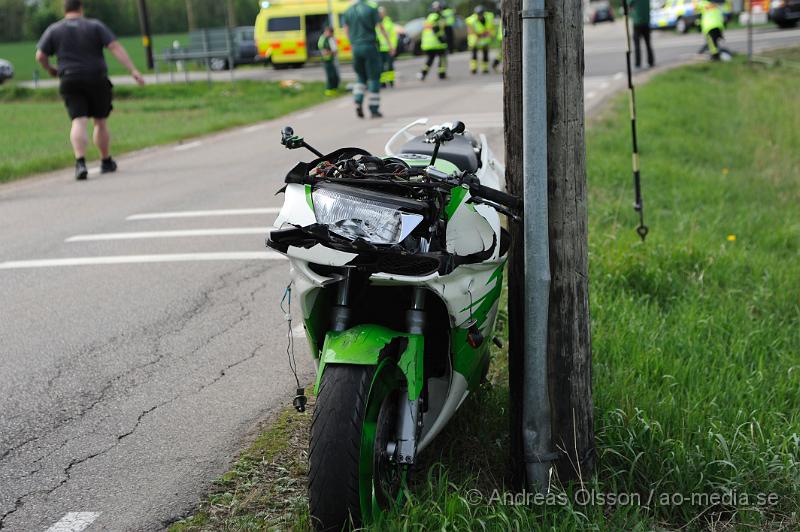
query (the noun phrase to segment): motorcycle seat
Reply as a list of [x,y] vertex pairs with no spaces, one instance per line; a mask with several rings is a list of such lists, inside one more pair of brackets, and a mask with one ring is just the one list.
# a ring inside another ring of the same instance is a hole
[[[443,144],[439,149],[438,157],[454,164],[460,169],[473,173],[477,172],[479,165],[479,161],[473,145],[469,138],[462,135],[456,135],[454,140]],[[426,138],[423,134],[406,142],[401,148],[401,153],[407,154],[416,153],[414,154],[432,155],[435,145],[432,143],[425,142]]]

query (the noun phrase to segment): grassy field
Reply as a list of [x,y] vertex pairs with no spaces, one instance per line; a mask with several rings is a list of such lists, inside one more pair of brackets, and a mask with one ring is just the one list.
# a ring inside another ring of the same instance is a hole
[[[379,530],[726,530],[797,530],[800,526],[800,148],[800,100],[796,96],[796,70],[746,65],[739,60],[728,64],[699,64],[661,74],[639,90],[640,139],[646,216],[652,232],[643,245],[636,234],[631,191],[628,110],[622,95],[587,133],[590,229],[590,276],[598,468],[581,486],[594,494],[592,505],[575,498],[579,486],[555,487],[553,504],[518,506],[491,497],[506,494],[507,396],[504,354],[497,351],[491,383],[470,398],[425,457],[405,505],[385,516]],[[258,530],[272,527],[306,529],[309,521],[304,499],[306,434],[309,415],[287,413],[261,440],[273,441],[267,454],[254,445],[194,515],[171,530]]]
[[[233,83],[215,83],[210,86],[204,82],[168,85],[150,85],[143,88],[127,86],[115,88],[115,109],[111,118],[114,154],[154,145],[175,141],[231,127],[273,118],[322,101],[323,88],[321,83],[305,83],[300,90],[283,88],[277,83],[240,81]],[[68,136],[70,121],[55,89],[30,90],[18,87],[0,87],[0,159],[0,182],[69,165],[73,162]],[[87,157],[94,159],[100,156],[92,146]]]
[[[0,58],[8,60],[14,65],[15,71],[14,82],[32,81],[34,69],[39,69],[41,78],[48,78],[47,74],[43,72],[34,58],[37,43],[32,41],[10,43],[0,43]],[[146,72],[146,64],[145,51],[142,45],[141,37],[135,36],[120,37],[119,41],[124,45],[134,63],[142,72]],[[153,36],[154,53],[159,53],[163,50],[172,46],[173,41],[178,40],[183,46],[188,44],[186,34],[166,34]],[[106,51],[106,58],[110,75],[127,74],[126,70]],[[51,62],[55,64],[54,58]]]

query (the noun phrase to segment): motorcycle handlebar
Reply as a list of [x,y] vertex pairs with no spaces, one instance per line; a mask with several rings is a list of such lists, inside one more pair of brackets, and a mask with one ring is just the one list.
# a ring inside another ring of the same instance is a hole
[[523,207],[523,203],[521,199],[514,196],[486,186],[478,184],[469,184],[471,194],[506,207],[517,212],[521,212]]
[[453,140],[455,134],[463,134],[466,128],[464,123],[460,121],[454,121],[450,127],[443,126],[428,132],[428,137],[438,142],[447,142]]

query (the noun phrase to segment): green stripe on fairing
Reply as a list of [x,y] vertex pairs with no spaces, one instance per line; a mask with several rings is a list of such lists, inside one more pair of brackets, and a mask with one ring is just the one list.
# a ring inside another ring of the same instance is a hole
[[312,189],[310,185],[305,185],[305,193],[307,204],[312,211],[313,213],[314,209],[312,197]]
[[465,197],[467,192],[467,189],[463,187],[456,187],[451,190],[450,196],[450,200],[445,207],[445,214],[447,221],[453,216],[455,212],[461,204]]
[[[484,362],[489,350],[489,342],[485,341],[478,349],[473,349],[468,343],[466,337],[469,330],[459,327],[452,329],[451,338],[451,345],[455,347],[453,354],[453,369],[463,375],[468,384],[468,389],[473,391],[479,386]],[[495,286],[486,294],[473,303],[472,307],[478,306],[470,315],[476,320],[478,325],[482,325],[488,317],[489,312],[499,299],[502,289],[502,276],[505,263],[501,263],[494,271],[487,281],[487,286],[492,280],[496,282]],[[467,305],[462,312],[471,307]]]
[[464,312],[476,305],[481,305],[472,313],[474,317],[480,314],[485,305],[484,304],[488,302],[488,307],[486,308],[482,319],[477,318],[480,324],[486,317],[488,311],[500,295],[502,288],[502,273],[505,263],[501,263],[488,279],[486,283],[487,287],[493,280],[497,281],[494,287],[484,295],[462,309],[460,312]]

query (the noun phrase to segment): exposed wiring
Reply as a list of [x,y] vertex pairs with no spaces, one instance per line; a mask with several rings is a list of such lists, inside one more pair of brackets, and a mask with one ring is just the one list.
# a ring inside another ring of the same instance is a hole
[[[288,340],[286,353],[290,368],[295,378],[298,390],[301,387],[297,372],[297,366],[294,351],[294,337],[292,327],[291,302],[291,282],[286,288],[280,303],[280,308],[283,313],[288,325],[288,331],[287,338]],[[286,304],[286,308],[284,308],[284,304]]]

